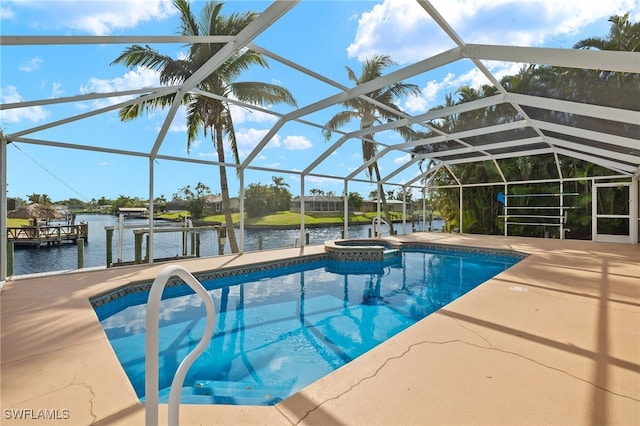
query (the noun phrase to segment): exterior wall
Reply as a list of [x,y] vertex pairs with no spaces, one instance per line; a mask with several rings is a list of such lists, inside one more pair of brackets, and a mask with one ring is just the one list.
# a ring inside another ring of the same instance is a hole
[[[212,215],[219,214],[223,214],[222,205],[222,201],[220,196],[211,196],[207,198],[207,203],[205,208],[205,212]],[[184,211],[188,209],[188,202],[183,200],[179,200],[177,201],[170,201],[166,203],[166,211],[169,212]],[[230,200],[230,204],[232,212],[239,212],[239,197],[232,197]]]
[[[215,196],[215,198],[209,199],[206,207],[207,211],[211,214],[223,214],[222,204],[222,200],[220,196]],[[233,197],[229,199],[232,212],[239,212],[239,197]]]
[[[363,200],[362,212],[377,212],[377,206],[378,200]],[[401,213],[403,209],[402,205],[402,201],[396,200],[387,200],[387,204],[390,211],[399,212]],[[407,203],[407,214],[411,211],[410,203]],[[383,211],[382,204],[379,210]]]
[[7,211],[18,210],[16,209],[20,208],[23,204],[20,199],[12,198],[7,198]]
[[[308,196],[303,198],[304,202],[305,212],[343,212],[344,202],[342,197],[328,196]],[[300,212],[301,208],[301,197],[297,197],[291,200],[290,207],[290,212]]]

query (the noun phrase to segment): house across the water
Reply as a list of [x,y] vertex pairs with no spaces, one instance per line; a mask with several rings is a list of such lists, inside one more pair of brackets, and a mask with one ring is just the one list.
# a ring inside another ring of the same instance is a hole
[[123,214],[125,218],[141,218],[148,217],[148,209],[145,207],[120,207],[118,210],[118,214]]

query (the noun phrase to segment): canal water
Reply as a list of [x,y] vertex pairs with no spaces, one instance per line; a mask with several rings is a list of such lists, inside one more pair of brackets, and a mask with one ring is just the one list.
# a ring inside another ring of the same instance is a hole
[[[68,243],[50,247],[30,248],[16,246],[14,257],[14,276],[30,274],[73,270],[78,268],[78,249],[76,245]],[[106,267],[107,249],[105,227],[118,227],[118,217],[110,215],[76,215],[76,223],[87,222],[89,230],[88,241],[84,247],[84,268]],[[260,247],[264,250],[300,246],[299,229],[274,230],[270,229],[245,229],[245,252],[257,251]],[[173,257],[181,255],[183,251],[182,232],[155,232],[153,250],[155,259]],[[120,244],[117,229],[113,231],[112,250],[112,261],[134,262],[134,236],[133,229],[124,229]],[[308,228],[309,245],[323,244],[327,240],[342,239],[342,225],[319,228]],[[219,255],[217,231],[204,230],[200,232],[200,257],[207,257]],[[349,238],[367,238],[371,230],[371,224],[349,226]],[[135,225],[144,228],[148,227],[148,219],[125,219],[125,226]],[[178,226],[178,224],[159,221],[154,226],[156,230],[164,226]],[[396,223],[394,228],[398,234],[402,234],[402,223]],[[433,221],[433,229],[441,229],[442,221]],[[422,223],[415,222],[416,231],[422,230]],[[382,228],[383,235],[388,235],[388,229],[384,224]],[[190,239],[187,243],[187,253],[192,252]],[[407,221],[407,232],[411,232],[411,223]],[[227,242],[224,253],[231,253]],[[239,229],[235,235],[239,239]]]

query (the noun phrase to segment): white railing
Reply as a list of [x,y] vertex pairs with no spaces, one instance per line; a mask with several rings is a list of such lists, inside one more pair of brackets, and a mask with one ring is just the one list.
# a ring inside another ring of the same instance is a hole
[[373,218],[372,223],[373,228],[374,232],[374,237],[378,237],[382,236],[382,224],[385,224],[388,228],[390,233],[391,226],[379,216],[377,216]]
[[207,316],[205,329],[201,340],[196,346],[185,358],[179,366],[174,376],[171,386],[168,405],[168,424],[177,426],[179,422],[179,414],[180,398],[184,379],[192,363],[207,347],[213,334],[215,322],[215,309],[211,296],[197,279],[183,267],[175,265],[170,265],[162,270],[153,282],[147,302],[145,351],[145,417],[147,426],[158,426],[158,404],[159,380],[158,376],[159,354],[158,336],[159,332],[159,311],[162,294],[167,282],[175,274],[186,282],[204,301]]

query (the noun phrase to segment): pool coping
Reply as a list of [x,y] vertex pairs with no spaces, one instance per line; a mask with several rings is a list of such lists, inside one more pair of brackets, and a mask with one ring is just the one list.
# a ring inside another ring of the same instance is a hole
[[[297,266],[328,259],[353,262],[376,262],[385,260],[382,255],[387,248],[380,245],[384,244],[393,249],[400,250],[404,248],[447,251],[477,254],[511,256],[522,260],[529,255],[514,250],[475,248],[471,247],[421,242],[406,243],[380,240],[346,239],[347,240],[328,241],[324,243],[325,254],[312,254],[300,256],[293,259],[283,259],[259,262],[239,267],[224,267],[212,270],[200,271],[193,274],[200,282],[217,279],[222,279],[240,274],[248,274],[267,271],[286,267]],[[93,308],[97,308],[123,297],[136,293],[149,292],[154,281],[149,279],[132,281],[119,287],[88,298]],[[165,288],[184,284],[183,280],[174,275],[167,283]],[[377,255],[371,256],[370,251]]]
[[[213,420],[220,424],[566,424],[637,424],[640,420],[639,330],[640,312],[640,247],[636,245],[443,234],[419,233],[392,238],[388,241],[414,241],[520,251],[529,255],[526,259],[388,341],[273,407],[182,405],[181,424],[203,424]],[[0,399],[2,410],[27,409],[69,410],[69,419],[39,420],[37,424],[144,424],[144,413],[97,320],[88,298],[139,280],[152,279],[165,265],[149,265],[9,281],[0,295],[2,328],[2,393]],[[193,271],[255,263],[324,253],[324,246],[309,247],[178,262]],[[4,416],[2,424],[30,424]],[[161,422],[166,422],[166,406],[161,406]],[[511,287],[523,288],[528,291],[511,291]]]

